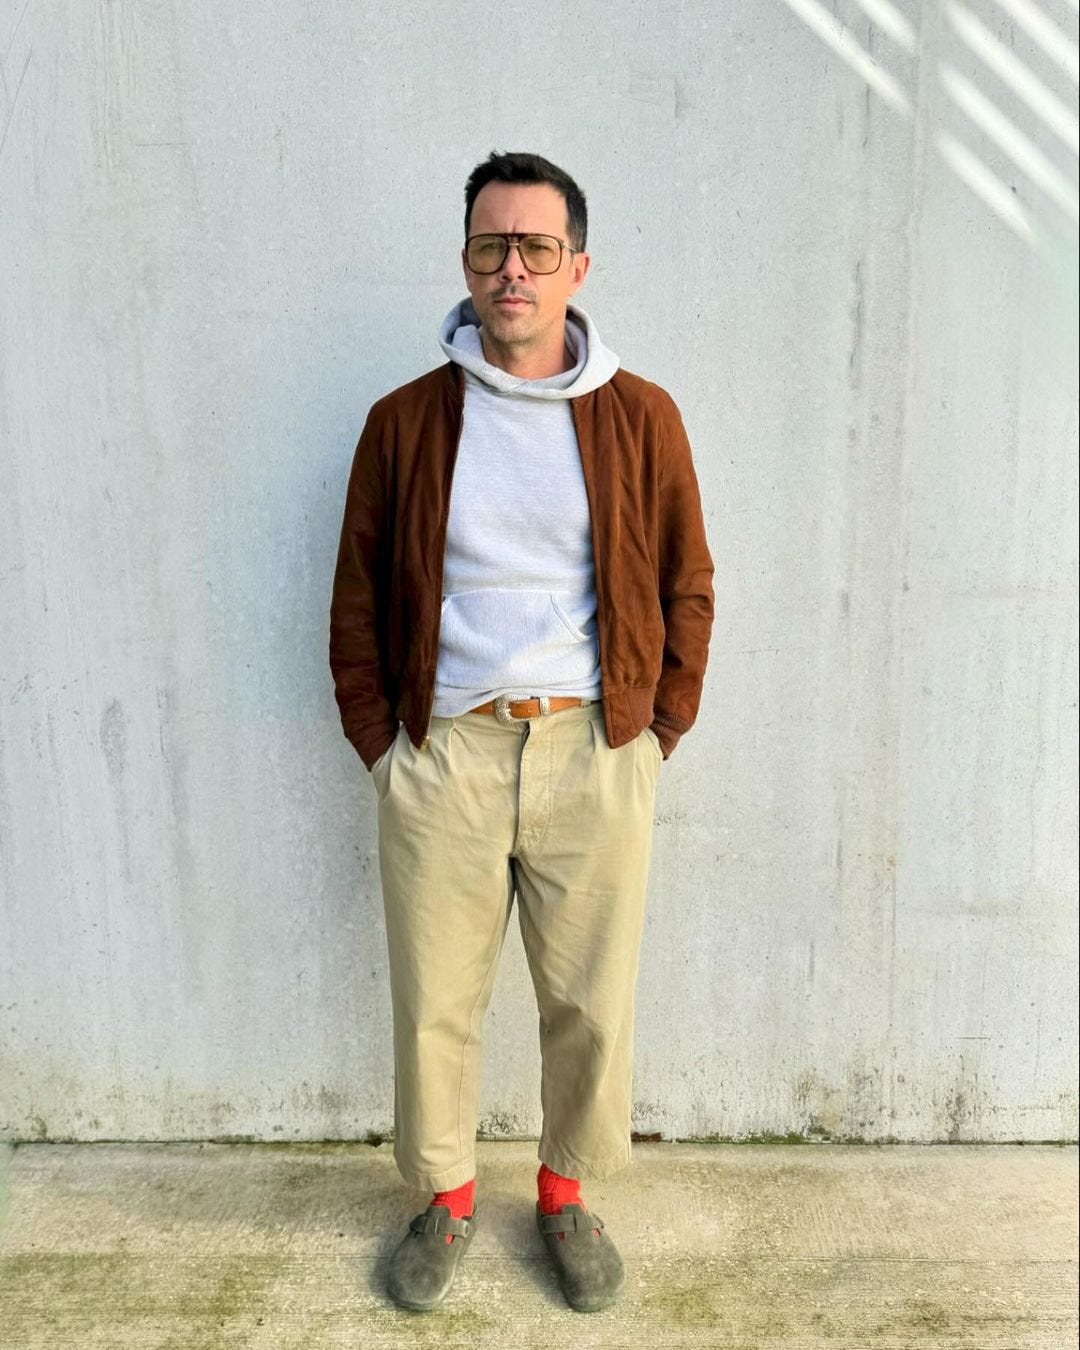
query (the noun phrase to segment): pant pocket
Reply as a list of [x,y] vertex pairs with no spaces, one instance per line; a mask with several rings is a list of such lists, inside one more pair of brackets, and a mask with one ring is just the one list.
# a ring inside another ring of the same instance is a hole
[[399,725],[394,741],[373,764],[370,772],[377,791],[380,796],[384,795],[389,779],[389,767],[394,755],[403,726]]

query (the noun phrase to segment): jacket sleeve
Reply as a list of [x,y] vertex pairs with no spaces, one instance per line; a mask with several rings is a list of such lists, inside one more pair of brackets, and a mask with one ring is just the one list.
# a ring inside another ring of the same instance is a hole
[[666,760],[682,735],[694,724],[699,706],[714,615],[713,562],[707,543],[698,484],[686,431],[676,405],[670,399],[661,429],[659,484],[658,555],[659,596],[665,622],[665,640],[661,673],[655,697],[652,729],[660,740]]
[[386,613],[390,548],[384,436],[379,433],[370,412],[355,451],[348,484],[330,608],[329,659],[343,731],[369,769],[394,740],[398,724],[386,675]]

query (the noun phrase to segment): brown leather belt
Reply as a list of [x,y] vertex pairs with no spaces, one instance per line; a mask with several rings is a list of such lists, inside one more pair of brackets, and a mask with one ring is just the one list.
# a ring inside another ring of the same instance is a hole
[[548,715],[550,713],[572,707],[586,706],[593,701],[577,697],[555,696],[543,696],[512,700],[503,695],[495,699],[467,710],[471,713],[494,714],[499,721],[505,725],[513,721]]

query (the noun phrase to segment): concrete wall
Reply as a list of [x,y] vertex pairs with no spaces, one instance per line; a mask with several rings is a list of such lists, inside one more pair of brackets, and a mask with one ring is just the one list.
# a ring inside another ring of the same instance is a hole
[[[635,1130],[672,1137],[796,1132],[859,1139],[1054,1140],[1076,1137],[1075,684],[1075,236],[1060,209],[945,101],[935,65],[943,53],[987,92],[1074,185],[1076,156],[973,54],[930,0],[887,33],[854,4],[561,2],[535,13],[477,5],[122,0],[61,0],[0,11],[0,1132],[18,1138],[357,1137],[392,1124],[391,1028],[371,782],[340,731],[327,662],[327,607],[349,462],[370,401],[441,360],[434,328],[463,290],[458,263],[463,179],[489,149],[535,149],[566,165],[589,194],[594,269],[580,299],[625,365],[667,386],[681,405],[694,444],[717,569],[717,622],[701,717],[660,776],[651,895],[638,992]],[[498,1135],[539,1133],[539,1062],[531,987],[513,922],[488,1020],[482,1128]],[[1070,80],[994,2],[974,0],[984,24],[1063,100]],[[1007,186],[997,208],[960,178],[935,139],[950,125]],[[1076,32],[1072,8],[1047,0],[1047,13]]]

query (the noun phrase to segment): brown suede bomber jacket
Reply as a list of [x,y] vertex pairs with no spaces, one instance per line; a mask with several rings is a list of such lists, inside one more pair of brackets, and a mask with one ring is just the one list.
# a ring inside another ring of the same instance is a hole
[[[697,716],[713,619],[713,571],[690,448],[678,408],[661,387],[620,369],[601,387],[570,400],[591,515],[604,724],[609,745],[619,748],[651,725],[667,758]],[[369,769],[394,740],[400,719],[415,747],[423,747],[432,711],[439,644],[442,574],[452,480],[463,415],[464,383],[461,368],[450,361],[378,400],[370,409],[351,467],[331,600],[329,658],[344,733]],[[524,492],[545,491],[526,464],[506,465]]]

